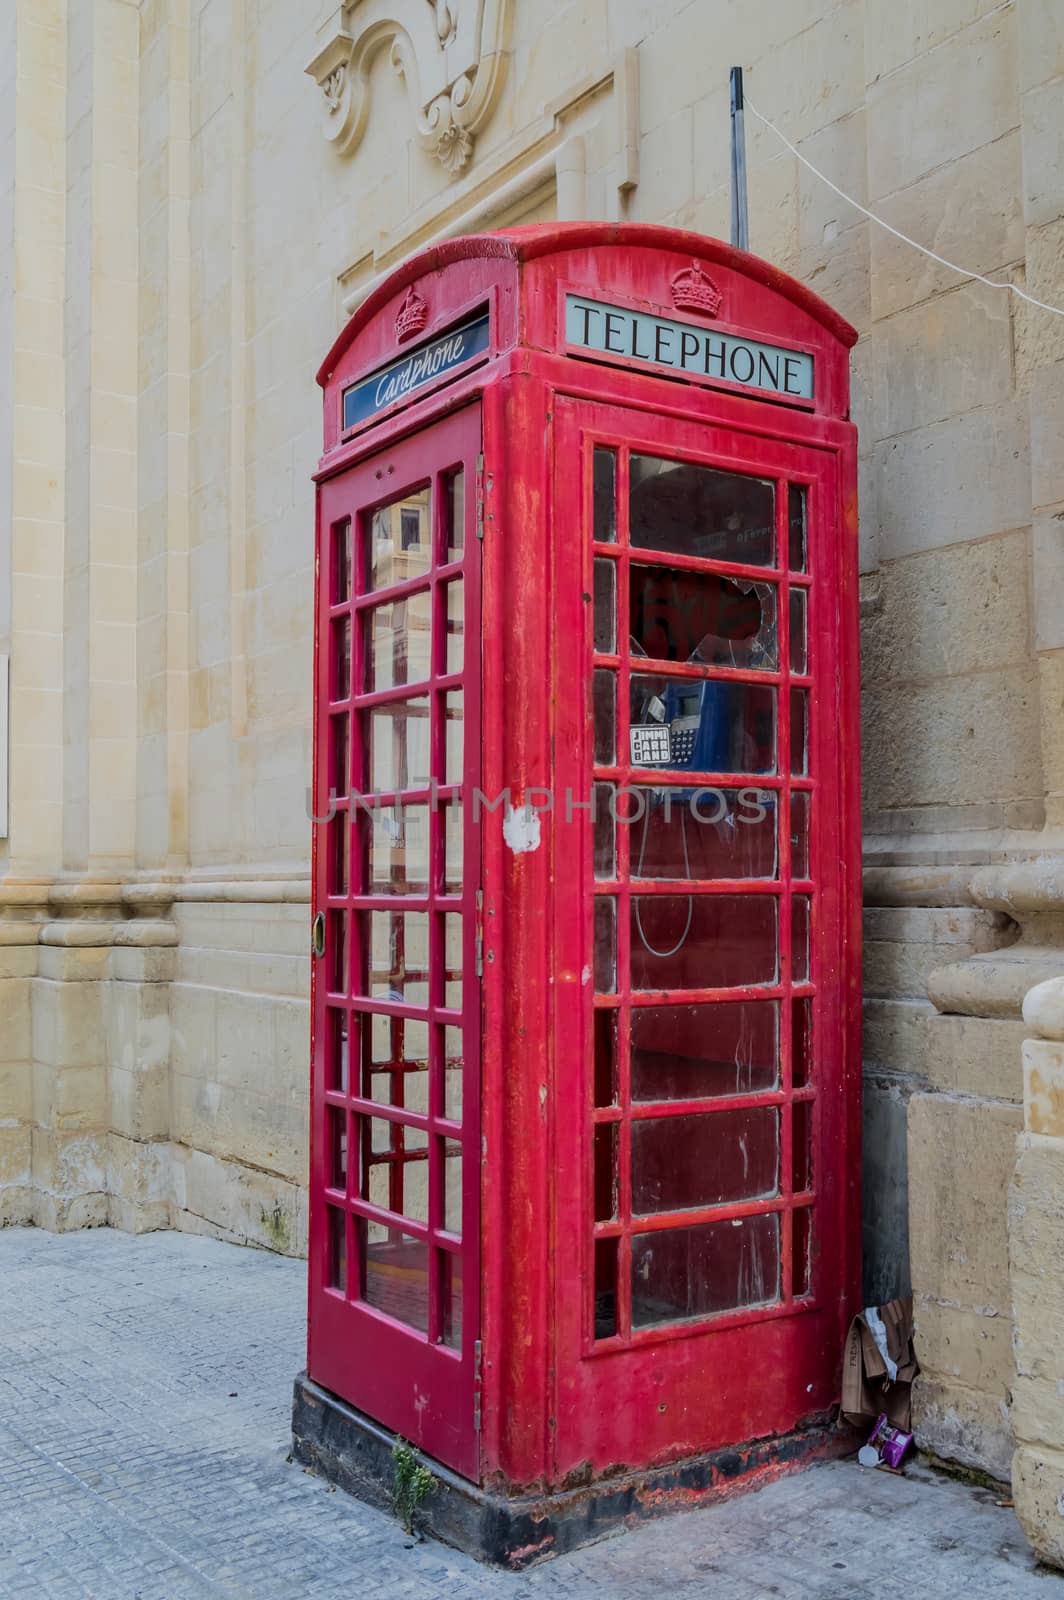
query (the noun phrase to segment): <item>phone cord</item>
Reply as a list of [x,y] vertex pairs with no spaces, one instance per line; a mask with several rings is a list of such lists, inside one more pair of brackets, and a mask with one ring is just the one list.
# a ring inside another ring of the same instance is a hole
[[[685,943],[690,931],[693,918],[694,896],[689,894],[686,924],[678,942],[669,950],[659,950],[653,947],[647,939],[642,926],[638,896],[633,897],[636,926],[641,942],[648,953],[657,958],[668,958],[678,953]],[[649,826],[650,805],[648,804],[644,816],[644,824],[636,876],[641,879]],[[686,804],[681,812],[681,829],[685,870],[688,881],[691,877],[686,830]]]

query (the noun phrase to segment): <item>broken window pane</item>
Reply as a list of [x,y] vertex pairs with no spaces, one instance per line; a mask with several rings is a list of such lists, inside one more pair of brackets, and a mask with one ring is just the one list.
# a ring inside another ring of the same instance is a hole
[[742,577],[731,578],[716,573],[692,572],[632,562],[630,569],[629,628],[633,652],[653,659],[774,671],[777,665],[777,587]]

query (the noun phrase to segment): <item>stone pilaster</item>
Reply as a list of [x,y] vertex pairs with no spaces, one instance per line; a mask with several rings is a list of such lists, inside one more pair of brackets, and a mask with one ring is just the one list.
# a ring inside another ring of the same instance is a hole
[[1016,1447],[1011,1466],[1015,1507],[1024,1531],[1042,1560],[1064,1568],[1064,1387],[1061,1380],[1061,1330],[1064,1325],[1064,976],[1036,985],[1024,1002],[1024,1019],[1033,1035],[1023,1045],[1023,1127],[1016,1142],[1015,1166],[1009,1191],[1008,1226],[1016,1371],[1012,1410]]

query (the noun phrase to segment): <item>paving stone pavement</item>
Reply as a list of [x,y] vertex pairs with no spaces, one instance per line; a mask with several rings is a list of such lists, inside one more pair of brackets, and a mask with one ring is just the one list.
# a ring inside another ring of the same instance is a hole
[[491,1570],[433,1542],[412,1543],[388,1516],[363,1506],[286,1461],[291,1381],[302,1364],[306,1277],[301,1263],[199,1237],[170,1232],[134,1237],[104,1229],[57,1236],[31,1229],[0,1230],[0,1596],[53,1600],[343,1600],[364,1595],[383,1600],[504,1600],[656,1600],[663,1595],[726,1600],[855,1600],[892,1593],[921,1600],[967,1595],[974,1600],[1064,1600],[1063,1580],[1036,1567],[1010,1510],[995,1507],[993,1495],[925,1472],[899,1479],[845,1462],[821,1466],[719,1506],[660,1520],[518,1575]]

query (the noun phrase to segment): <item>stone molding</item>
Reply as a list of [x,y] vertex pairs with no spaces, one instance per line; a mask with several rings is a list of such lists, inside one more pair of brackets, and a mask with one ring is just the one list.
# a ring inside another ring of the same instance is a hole
[[472,160],[477,132],[486,123],[498,101],[505,75],[507,37],[511,0],[394,0],[345,0],[319,25],[320,48],[304,69],[317,83],[323,95],[322,126],[324,136],[342,157],[355,153],[364,133],[370,105],[370,69],[378,54],[387,49],[392,67],[406,84],[416,134],[420,145],[452,175],[462,172]]
[[967,887],[972,905],[1010,917],[1014,930],[1010,937],[1003,937],[1001,948],[932,971],[928,981],[928,996],[940,1012],[987,1017],[1021,1017],[1026,994],[1036,985],[1064,975],[1064,860],[1053,854],[1040,859],[981,868],[970,874]]

